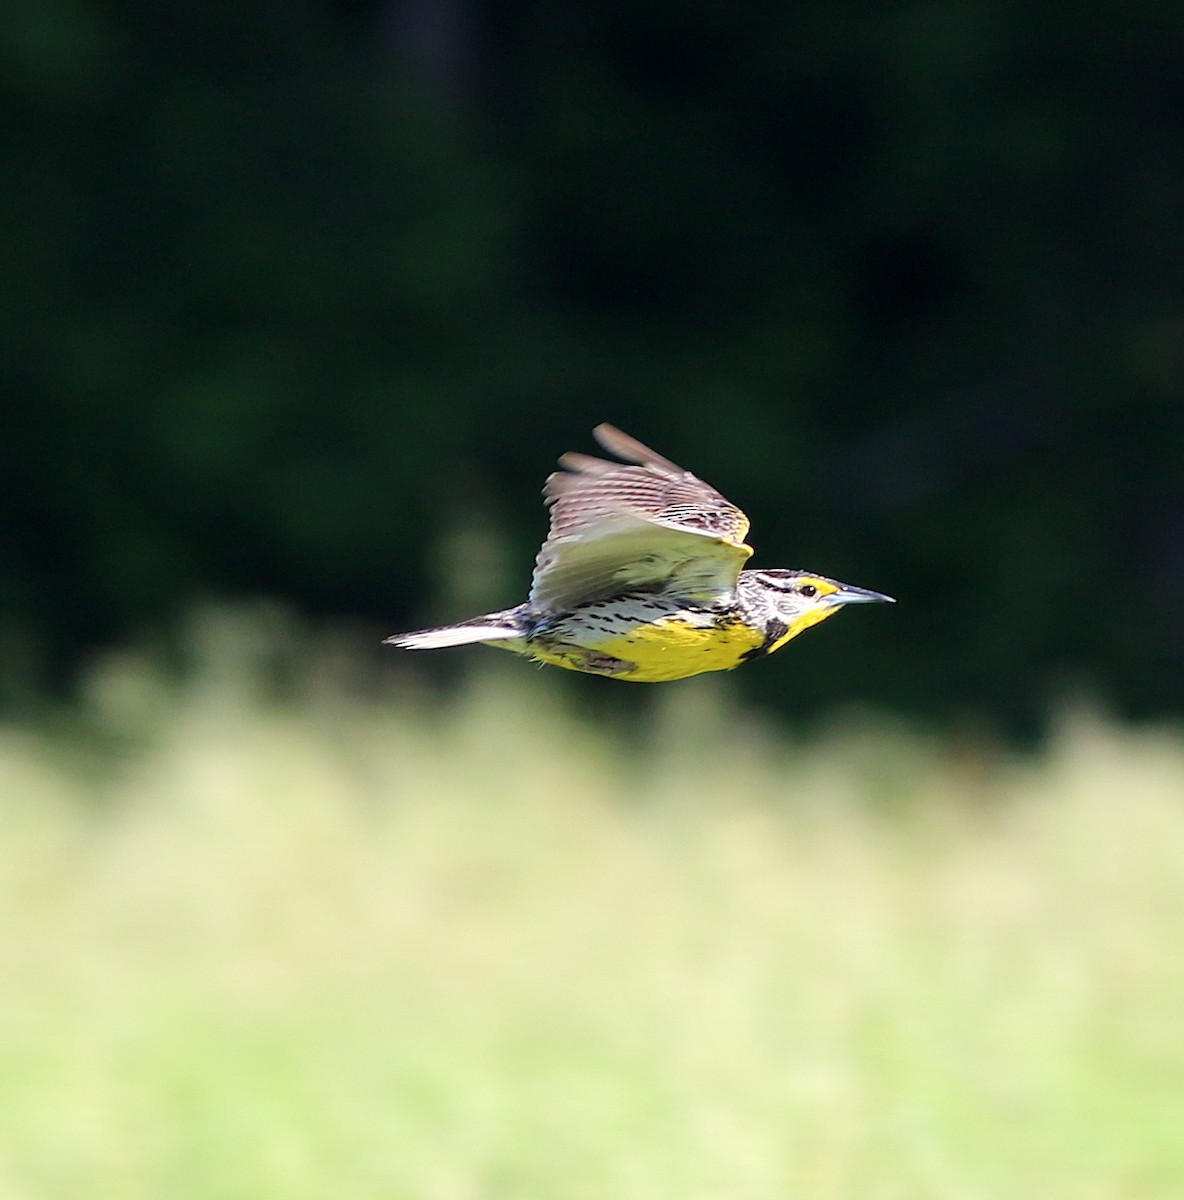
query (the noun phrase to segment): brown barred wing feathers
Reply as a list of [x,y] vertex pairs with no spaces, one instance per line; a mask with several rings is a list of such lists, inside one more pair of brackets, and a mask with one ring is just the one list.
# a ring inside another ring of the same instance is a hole
[[550,476],[543,491],[551,513],[550,531],[537,559],[529,604],[536,611],[557,611],[600,597],[628,591],[665,591],[698,602],[719,601],[734,593],[739,570],[753,551],[743,542],[749,526],[744,513],[706,483],[612,426],[600,425],[594,432],[602,447],[626,462],[613,462],[574,452],[561,457],[561,469]]

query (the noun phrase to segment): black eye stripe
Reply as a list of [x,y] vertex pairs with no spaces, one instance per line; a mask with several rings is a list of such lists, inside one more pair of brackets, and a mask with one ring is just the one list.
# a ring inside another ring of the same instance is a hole
[[764,584],[773,590],[785,593],[790,593],[797,590],[796,584],[792,582],[785,582],[781,580],[771,578],[767,576],[762,577]]
[[788,594],[797,593],[811,599],[819,594],[817,586],[811,583],[802,584],[797,580],[785,580],[763,576],[762,579],[766,586],[773,590]]

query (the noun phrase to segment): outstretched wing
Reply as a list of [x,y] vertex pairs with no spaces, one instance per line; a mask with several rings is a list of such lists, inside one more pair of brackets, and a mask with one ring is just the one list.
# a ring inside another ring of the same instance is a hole
[[593,432],[602,447],[626,462],[620,464],[572,452],[559,458],[563,469],[549,476],[543,492],[551,511],[550,533],[536,560],[529,603],[538,611],[556,611],[621,591],[660,590],[703,603],[734,593],[740,569],[753,550],[743,542],[750,523],[744,513],[704,482],[610,425],[599,425]]

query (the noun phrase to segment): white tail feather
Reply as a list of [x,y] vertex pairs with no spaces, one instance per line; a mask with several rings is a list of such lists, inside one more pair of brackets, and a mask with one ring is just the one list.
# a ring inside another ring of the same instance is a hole
[[474,623],[422,630],[385,638],[384,644],[391,644],[407,650],[424,650],[478,643],[500,641],[522,637],[522,631],[509,625],[486,625]]

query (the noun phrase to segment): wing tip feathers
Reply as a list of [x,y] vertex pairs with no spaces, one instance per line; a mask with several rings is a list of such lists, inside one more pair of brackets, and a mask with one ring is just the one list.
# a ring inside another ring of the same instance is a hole
[[685,474],[684,469],[610,423],[600,423],[593,430],[593,436],[604,449],[625,461],[664,473]]

